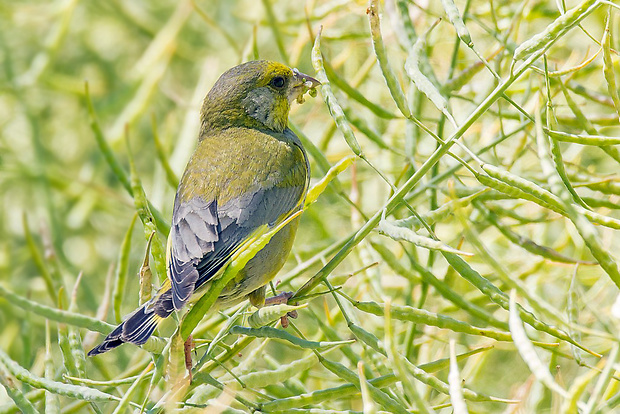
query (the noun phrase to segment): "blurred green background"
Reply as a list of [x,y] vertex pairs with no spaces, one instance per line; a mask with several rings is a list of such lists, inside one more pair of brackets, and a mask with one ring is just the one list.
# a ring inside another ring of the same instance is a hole
[[[387,178],[389,184],[366,162],[359,160],[303,216],[294,251],[278,279],[287,281],[286,290],[297,290],[341,248],[339,243],[381,210],[391,195],[424,164],[439,144],[398,110],[374,52],[365,1],[121,1],[95,2],[63,1],[2,1],[0,5],[0,285],[39,304],[66,309],[79,273],[83,274],[73,311],[112,323],[138,306],[138,272],[145,255],[146,237],[139,219],[132,234],[121,312],[114,316],[109,296],[117,274],[122,243],[137,208],[110,167],[95,138],[84,87],[87,82],[97,122],[121,167],[129,173],[130,153],[149,201],[168,221],[176,187],[173,179],[181,174],[196,142],[201,101],[222,71],[253,58],[276,60],[314,75],[310,52],[319,26],[323,26],[321,46],[333,90],[369,162]],[[612,268],[620,250],[619,219],[620,181],[618,147],[556,143],[564,159],[542,159],[549,145],[537,141],[534,115],[538,111],[545,126],[574,135],[619,137],[620,131],[609,74],[618,72],[620,22],[618,9],[602,4],[578,26],[550,34],[557,40],[548,53],[548,70],[559,72],[546,79],[540,58],[519,79],[458,138],[474,153],[490,146],[480,158],[552,191],[554,182],[543,165],[564,166],[566,176],[588,205],[612,224],[594,226],[600,247],[610,254]],[[539,204],[493,190],[480,193],[474,204],[453,205],[433,228],[439,241],[475,255],[462,258],[506,295],[516,288],[519,302],[539,320],[562,330],[600,355],[617,355],[617,319],[610,312],[618,291],[570,220]],[[444,99],[459,126],[499,84],[492,71],[509,80],[515,47],[533,37],[578,1],[457,1],[478,53],[489,61],[488,67],[459,39],[440,2],[388,0],[380,5],[383,37],[391,69],[413,115],[445,141],[456,130],[410,80],[404,67],[417,41],[439,17],[445,17],[429,35],[414,63]],[[448,340],[457,340],[457,354],[482,347],[484,351],[460,363],[466,386],[485,395],[521,401],[513,404],[467,400],[473,412],[562,412],[577,378],[585,382],[583,400],[614,407],[618,389],[614,368],[598,377],[591,370],[607,363],[537,328],[527,330],[531,339],[547,344],[536,352],[569,396],[552,393],[523,362],[520,345],[442,329],[431,324],[394,321],[393,338],[397,351],[417,365],[449,357]],[[393,240],[372,231],[333,273],[333,284],[354,299],[418,307],[455,318],[470,326],[505,326],[509,313],[488,294],[466,282],[436,251]],[[428,212],[486,188],[447,154],[431,168],[388,218],[394,220]],[[44,376],[45,319],[0,296],[0,348],[35,376]],[[320,94],[292,108],[290,121],[317,147],[310,153],[313,179],[323,177],[326,166],[352,154]],[[385,320],[359,312],[343,300],[341,309],[329,294],[313,299],[296,324],[307,338],[319,341],[355,338],[341,310],[385,345]],[[240,394],[255,404],[348,383],[316,363],[284,382],[259,386]],[[128,345],[85,364],[88,378],[104,381],[140,373],[151,356]],[[243,372],[271,370],[309,353],[268,339],[254,355],[248,349],[226,364],[227,369],[246,364]],[[394,373],[394,362],[359,339],[328,356],[357,372],[356,358],[364,362],[367,377]],[[374,398],[357,394],[303,405],[326,410],[387,410]],[[413,263],[431,271],[443,286],[500,321],[499,325],[477,318],[429,285]],[[67,327],[51,322],[52,379],[69,383],[58,343]],[[416,381],[417,393],[439,412],[451,412],[449,395]],[[408,386],[397,383],[383,389],[403,407],[420,409]],[[89,405],[63,397],[63,412],[113,412],[116,403]],[[147,380],[133,402],[151,407],[167,388],[162,380],[147,397]],[[612,37],[606,50],[613,64],[605,66],[600,44],[609,12]],[[219,315],[201,324],[205,339],[212,339],[224,324]],[[42,412],[45,405],[30,383],[14,383]],[[15,405],[0,389],[0,412],[15,412]],[[81,341],[87,350],[100,338],[81,329]],[[157,137],[172,171],[167,173],[154,145]],[[122,397],[128,386],[102,386],[108,392]],[[227,371],[218,367],[211,375],[224,381]],[[581,264],[558,262],[555,251]],[[454,145],[452,153],[466,159],[468,152]],[[448,369],[432,374],[446,382]],[[246,413],[250,408],[235,401],[234,408]],[[479,163],[468,160],[469,167],[481,172]],[[225,341],[228,347],[238,338],[230,334]],[[594,389],[600,377],[602,390]]]

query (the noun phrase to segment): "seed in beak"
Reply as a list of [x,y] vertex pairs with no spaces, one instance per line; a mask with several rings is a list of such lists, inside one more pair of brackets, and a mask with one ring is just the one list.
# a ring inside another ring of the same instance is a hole
[[315,88],[320,85],[319,81],[313,78],[308,75],[301,73],[298,69],[294,68],[293,70],[295,81],[296,79],[295,85],[297,86],[294,87],[297,92],[295,93],[294,98],[298,104],[304,103],[304,95],[307,91],[312,97],[316,97],[317,93]]

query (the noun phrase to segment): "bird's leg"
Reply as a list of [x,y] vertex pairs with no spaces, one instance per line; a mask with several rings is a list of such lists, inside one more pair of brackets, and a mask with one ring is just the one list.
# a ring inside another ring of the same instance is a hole
[[270,297],[265,299],[264,306],[270,306],[274,305],[287,303],[289,299],[293,296],[294,292],[282,292],[277,295]]
[[193,337],[191,334],[187,339],[184,344],[185,365],[189,375],[189,381],[191,384],[192,380],[192,365],[193,367],[192,360],[191,352],[195,346],[194,342]]
[[[283,304],[287,303],[289,299],[293,296],[294,292],[282,292],[277,295],[272,297],[270,297],[265,299],[264,306],[270,306],[279,304]],[[291,311],[285,315],[280,318],[282,327],[287,328],[289,324],[288,317],[295,319],[298,317],[297,311]]]

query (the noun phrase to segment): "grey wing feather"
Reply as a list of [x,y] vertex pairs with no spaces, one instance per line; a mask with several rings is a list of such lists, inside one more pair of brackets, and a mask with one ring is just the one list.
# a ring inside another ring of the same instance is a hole
[[187,221],[183,220],[178,224],[177,229],[180,235],[188,254],[190,258],[196,258],[201,257],[203,253],[198,241],[200,238],[192,230]]
[[213,231],[209,228],[209,224],[217,224],[217,221],[213,223],[207,223],[200,215],[195,212],[189,212],[185,218],[185,220],[195,235],[199,242],[201,241],[210,243],[218,240],[217,234],[212,232]]
[[207,282],[226,262],[240,244],[244,242],[255,229],[264,224],[273,225],[284,215],[293,211],[301,199],[304,190],[304,186],[294,186],[290,187],[273,187],[247,193],[238,198],[218,207],[218,215],[220,222],[220,239],[215,245],[214,251],[206,254],[197,266],[200,276],[196,282],[196,289]]
[[213,201],[208,203],[197,197],[188,201],[175,205],[173,224],[171,231],[171,256],[169,266],[172,290],[172,302],[175,309],[181,309],[193,293],[196,281],[199,276],[196,266],[205,255],[214,250],[214,245],[219,239],[219,234],[217,216],[217,203]]

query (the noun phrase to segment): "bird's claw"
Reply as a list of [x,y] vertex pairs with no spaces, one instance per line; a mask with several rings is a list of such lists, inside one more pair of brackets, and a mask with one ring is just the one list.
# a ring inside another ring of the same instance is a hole
[[[266,298],[264,306],[270,306],[287,303],[290,298],[294,295],[294,292],[282,292],[277,295],[272,297]],[[283,328],[287,328],[289,325],[288,317],[295,319],[298,317],[297,311],[291,311],[285,315],[280,318],[280,321]]]

